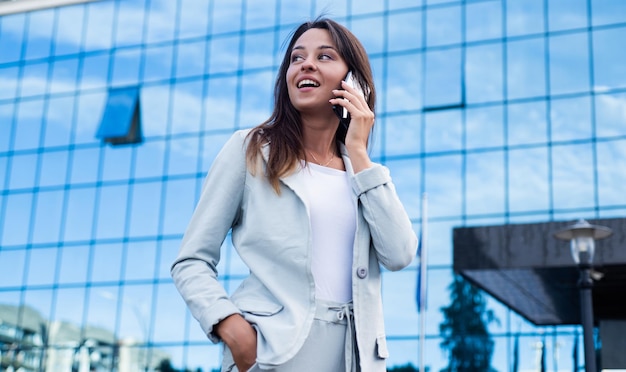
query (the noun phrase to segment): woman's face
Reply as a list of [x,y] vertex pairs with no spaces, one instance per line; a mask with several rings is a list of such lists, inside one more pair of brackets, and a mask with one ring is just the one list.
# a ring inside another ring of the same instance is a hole
[[313,28],[306,31],[298,38],[291,52],[290,63],[286,76],[288,91],[291,102],[296,109],[303,113],[332,113],[332,106],[328,101],[334,96],[331,90],[341,88],[340,83],[347,73],[348,68],[332,40],[328,31],[324,29]]

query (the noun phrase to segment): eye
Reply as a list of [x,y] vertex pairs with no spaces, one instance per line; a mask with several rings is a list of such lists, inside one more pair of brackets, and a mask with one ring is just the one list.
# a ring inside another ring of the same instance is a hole
[[298,54],[293,54],[291,57],[291,61],[292,63],[295,62],[303,60],[305,58],[302,55]]
[[321,54],[318,58],[321,60],[331,60],[334,58],[329,54]]

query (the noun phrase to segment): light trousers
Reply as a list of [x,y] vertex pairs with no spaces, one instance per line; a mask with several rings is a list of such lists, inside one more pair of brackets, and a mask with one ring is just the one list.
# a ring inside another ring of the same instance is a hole
[[[290,372],[294,371],[301,372],[359,372],[358,351],[355,334],[352,303],[343,304],[324,300],[316,300],[316,313],[311,330],[304,344],[295,356],[284,364],[270,369],[261,369],[255,364],[246,372]],[[222,372],[240,372],[235,365],[229,349],[225,345],[222,367]]]

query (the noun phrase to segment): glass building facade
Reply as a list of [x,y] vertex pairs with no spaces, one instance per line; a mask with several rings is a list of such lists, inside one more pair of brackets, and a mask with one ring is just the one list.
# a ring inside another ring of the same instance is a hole
[[[211,371],[220,365],[221,348],[210,343],[186,308],[168,274],[204,178],[217,152],[234,130],[256,126],[271,113],[273,85],[286,37],[300,23],[323,13],[346,25],[362,40],[370,56],[379,96],[371,157],[390,168],[396,187],[419,234],[421,220],[421,194],[429,195],[429,248],[425,365],[435,372],[447,365],[448,356],[440,348],[441,307],[450,303],[448,287],[452,280],[452,228],[466,226],[624,216],[626,207],[626,2],[619,0],[370,0],[105,0],[0,16],[0,371],[22,368],[27,371],[152,370],[169,362],[174,369]],[[547,370],[572,370],[574,348],[580,341],[578,326],[536,327],[492,298],[486,300],[500,321],[488,326],[495,343],[492,365],[497,371],[512,371],[515,358],[521,370],[536,370],[543,350]],[[418,364],[419,320],[415,302],[417,261],[404,271],[383,273],[383,291],[390,356],[388,366]],[[219,270],[226,289],[233,290],[247,272],[227,240]]]

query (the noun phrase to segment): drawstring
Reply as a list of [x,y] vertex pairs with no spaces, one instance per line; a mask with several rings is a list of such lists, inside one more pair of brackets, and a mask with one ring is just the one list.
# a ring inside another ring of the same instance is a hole
[[346,330],[345,351],[346,359],[345,363],[346,371],[357,372],[357,359],[355,356],[355,341],[353,329],[354,327],[354,315],[352,302],[337,306],[333,306],[329,307],[330,310],[337,311],[336,316],[338,321],[346,320],[347,324]]

